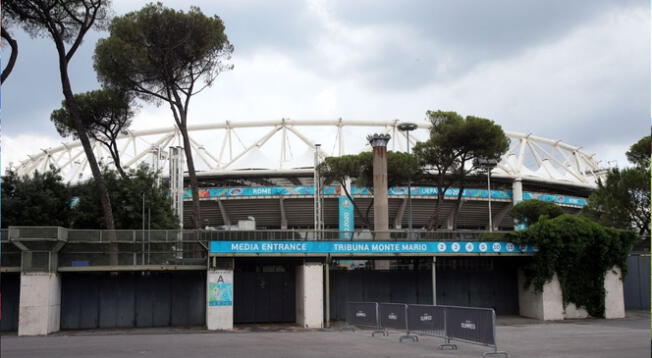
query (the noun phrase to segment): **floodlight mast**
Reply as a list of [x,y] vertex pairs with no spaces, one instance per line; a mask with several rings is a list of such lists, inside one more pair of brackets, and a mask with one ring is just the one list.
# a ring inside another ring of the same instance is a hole
[[483,168],[487,171],[487,179],[488,201],[488,219],[489,225],[488,229],[490,233],[493,230],[491,199],[491,187],[490,183],[491,171],[498,165],[498,160],[493,159],[480,158],[476,160],[476,166]]
[[[408,203],[408,240],[412,239],[413,227],[412,207],[411,194],[411,175],[408,179],[408,199],[407,197]],[[410,154],[410,132],[417,129],[418,125],[414,123],[406,122],[399,124],[397,128],[401,131],[405,132],[406,138],[407,154]]]

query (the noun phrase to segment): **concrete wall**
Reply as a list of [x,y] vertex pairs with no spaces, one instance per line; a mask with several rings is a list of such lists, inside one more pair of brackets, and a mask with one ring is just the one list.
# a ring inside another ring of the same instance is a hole
[[324,316],[323,268],[323,264],[318,262],[306,262],[296,267],[296,314],[297,324],[306,328],[323,328]]
[[606,293],[605,296],[605,318],[609,319],[616,318],[624,318],[625,314],[624,291],[623,287],[622,272],[617,266],[606,272],[604,285]]
[[564,309],[563,313],[564,317],[564,319],[584,319],[588,317],[589,317],[589,315],[587,311],[583,308],[579,308],[573,303],[569,303]]
[[519,312],[521,316],[543,320],[561,320],[565,317],[563,315],[562,294],[560,285],[555,273],[552,280],[544,285],[542,292],[536,292],[531,284],[528,288],[524,288],[525,280],[525,276],[520,269],[518,275],[519,299]]
[[219,270],[209,270],[207,274],[207,294],[206,325],[208,330],[233,330],[233,269],[221,269]]
[[[523,273],[519,270],[519,312],[521,316],[545,320],[581,319],[589,317],[587,311],[583,308],[579,308],[573,303],[563,306],[562,290],[556,274],[554,275],[552,280],[544,285],[542,292],[535,292],[533,287],[524,288],[525,278]],[[621,279],[622,275],[619,268],[614,267],[606,272],[604,285],[606,293],[605,296],[605,318],[609,319],[625,317],[623,284]]]
[[19,313],[19,320],[18,335],[22,336],[43,335],[59,331],[60,327],[61,285],[61,280],[59,275],[55,273],[21,273]]

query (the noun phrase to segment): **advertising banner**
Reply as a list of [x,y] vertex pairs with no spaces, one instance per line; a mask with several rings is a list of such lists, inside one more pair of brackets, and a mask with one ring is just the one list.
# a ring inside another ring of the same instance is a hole
[[[285,187],[266,186],[262,187],[238,187],[216,188],[203,188],[198,190],[200,199],[231,197],[249,197],[253,198],[286,196],[314,196],[314,186],[291,186]],[[564,205],[585,206],[587,202],[585,198],[553,194],[529,192],[523,192],[523,200],[536,200],[555,203]],[[439,189],[435,187],[412,187],[412,197],[436,197]],[[489,191],[485,189],[464,189],[462,197],[470,199],[489,199]],[[491,200],[512,200],[512,192],[508,190],[491,190]],[[407,196],[407,187],[390,187],[387,194],[391,197],[402,197]],[[323,195],[340,195],[340,185],[335,185],[323,186]],[[351,195],[371,195],[370,188],[351,186]],[[443,195],[448,198],[456,198],[459,192],[459,188],[449,188]],[[191,200],[191,190],[187,188],[184,192],[184,199]]]
[[233,306],[233,275],[232,271],[216,271],[214,272],[210,272],[208,276],[208,306]]
[[210,254],[390,254],[401,253],[428,254],[433,253],[464,254],[468,253],[487,254],[499,253],[506,254],[531,254],[536,252],[537,248],[532,245],[517,245],[507,242],[482,242],[460,241],[456,242],[432,241],[427,242],[419,241],[353,241],[345,242],[337,241],[333,242],[323,241],[210,241]]
[[339,223],[340,239],[350,239],[350,232],[355,231],[354,221],[355,217],[354,212],[354,208],[353,204],[348,197],[344,196],[339,196]]

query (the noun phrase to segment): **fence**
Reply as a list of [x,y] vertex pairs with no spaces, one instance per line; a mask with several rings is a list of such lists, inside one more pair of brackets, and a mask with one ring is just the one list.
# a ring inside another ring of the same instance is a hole
[[[383,232],[377,232],[366,230],[346,231],[334,230],[330,229],[322,230],[289,229],[287,230],[254,230],[246,231],[242,230],[222,231],[201,231],[202,240],[207,241],[253,241],[280,240],[289,241],[294,240],[298,241],[315,240],[327,241],[331,240],[336,241],[346,240],[353,241],[360,240],[365,241],[384,240],[382,241],[393,240],[436,241],[479,241],[486,240],[487,231],[475,230],[459,230],[449,231],[443,230],[435,231],[415,230],[408,236],[408,230],[391,230]],[[492,235],[494,239],[503,237],[507,232],[494,232]]]
[[378,317],[378,304],[374,302],[348,302],[347,305],[346,321],[349,325],[354,326],[373,329],[372,336],[378,333],[385,335],[385,331],[380,327],[380,323]]
[[146,268],[155,270],[172,269],[177,270],[206,268],[207,245],[202,239],[201,231],[195,230],[91,230],[69,229],[58,227],[12,227],[0,231],[0,263],[4,271],[14,270],[47,272],[62,271],[76,271],[114,269],[128,270]]
[[384,335],[388,335],[390,330],[404,332],[406,333],[398,338],[401,343],[404,339],[419,340],[417,335],[439,337],[445,339],[446,343],[439,345],[440,349],[450,348],[456,350],[457,346],[451,343],[451,340],[492,347],[493,351],[483,353],[483,357],[491,355],[502,355],[509,358],[508,352],[498,350],[495,337],[495,331],[496,317],[493,309],[483,308],[448,306],[424,305],[368,302],[348,302],[347,307],[347,325],[374,329],[373,335],[378,332],[384,332]]

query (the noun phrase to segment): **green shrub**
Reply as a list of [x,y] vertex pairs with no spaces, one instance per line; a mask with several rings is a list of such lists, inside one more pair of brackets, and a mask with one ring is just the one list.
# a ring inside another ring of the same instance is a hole
[[541,291],[545,283],[550,281],[556,272],[561,285],[564,305],[573,302],[578,307],[584,307],[590,315],[596,317],[603,317],[605,308],[604,276],[607,271],[615,266],[620,268],[624,277],[627,271],[626,259],[637,236],[633,231],[616,229],[603,226],[587,218],[565,214],[552,219],[543,218],[526,230],[510,235],[516,244],[529,243],[537,245],[539,250],[523,269],[526,279],[526,287],[533,285],[535,290]]

